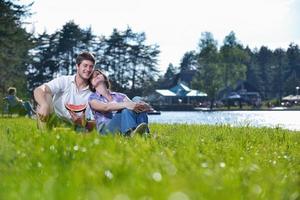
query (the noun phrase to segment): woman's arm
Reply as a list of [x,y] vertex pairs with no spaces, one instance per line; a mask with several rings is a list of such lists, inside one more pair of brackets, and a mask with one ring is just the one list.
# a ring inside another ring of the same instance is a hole
[[92,109],[97,111],[104,112],[118,111],[126,108],[132,110],[134,110],[137,104],[131,101],[118,102],[104,103],[98,100],[92,99],[94,100],[89,101],[89,103]]
[[[149,111],[153,109],[149,104],[143,101],[138,101],[140,102],[134,102],[136,103],[135,111],[138,112],[145,112]],[[124,99],[125,102],[133,102],[135,101],[133,101],[126,96]]]

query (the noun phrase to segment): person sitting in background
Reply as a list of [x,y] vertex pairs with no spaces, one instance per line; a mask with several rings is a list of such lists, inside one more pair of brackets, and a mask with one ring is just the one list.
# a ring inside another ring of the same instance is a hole
[[134,102],[129,99],[126,94],[115,92],[110,91],[110,82],[108,78],[101,70],[95,69],[90,79],[90,88],[93,93],[89,96],[89,103],[94,115],[96,122],[96,126],[99,133],[103,134],[121,132],[122,136],[123,135],[133,136],[135,133],[142,134],[140,135],[149,133],[148,122],[148,117],[146,112],[150,109],[149,105],[143,102]]
[[32,107],[32,106],[29,101],[24,101],[16,96],[17,91],[15,87],[9,87],[7,91],[8,93],[8,95],[4,98],[7,103],[7,111],[10,112],[15,112],[21,115],[28,115],[28,117],[32,117],[32,116],[35,112]]

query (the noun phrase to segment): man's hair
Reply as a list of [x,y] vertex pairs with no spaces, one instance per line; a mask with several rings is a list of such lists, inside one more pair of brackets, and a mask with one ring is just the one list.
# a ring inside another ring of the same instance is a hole
[[13,95],[16,94],[16,88],[14,87],[9,87],[7,91],[9,95]]
[[83,52],[79,54],[76,59],[76,64],[79,65],[80,65],[83,60],[88,60],[94,63],[92,64],[95,64],[96,60],[95,62],[95,57],[89,52]]

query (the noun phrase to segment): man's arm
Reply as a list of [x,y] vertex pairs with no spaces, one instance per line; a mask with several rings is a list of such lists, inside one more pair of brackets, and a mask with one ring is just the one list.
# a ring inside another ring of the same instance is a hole
[[42,121],[46,121],[49,115],[53,110],[52,101],[52,93],[50,89],[47,85],[43,84],[35,89],[34,92],[34,96],[35,100],[37,103],[38,104],[36,112],[38,116]]

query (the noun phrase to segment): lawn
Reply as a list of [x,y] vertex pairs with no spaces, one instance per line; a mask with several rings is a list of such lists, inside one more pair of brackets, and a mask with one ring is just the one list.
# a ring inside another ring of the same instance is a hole
[[132,138],[117,136],[101,136],[94,132],[87,134],[79,134],[71,130],[57,129],[50,132],[41,132],[36,129],[35,121],[25,118],[0,118],[0,199],[31,199],[113,199],[118,200],[139,199],[143,200],[158,199],[180,200],[195,199],[286,199],[293,200],[300,199],[300,132],[296,132],[280,129],[220,126],[194,125],[181,125],[151,124],[152,135],[148,138],[137,136]]

